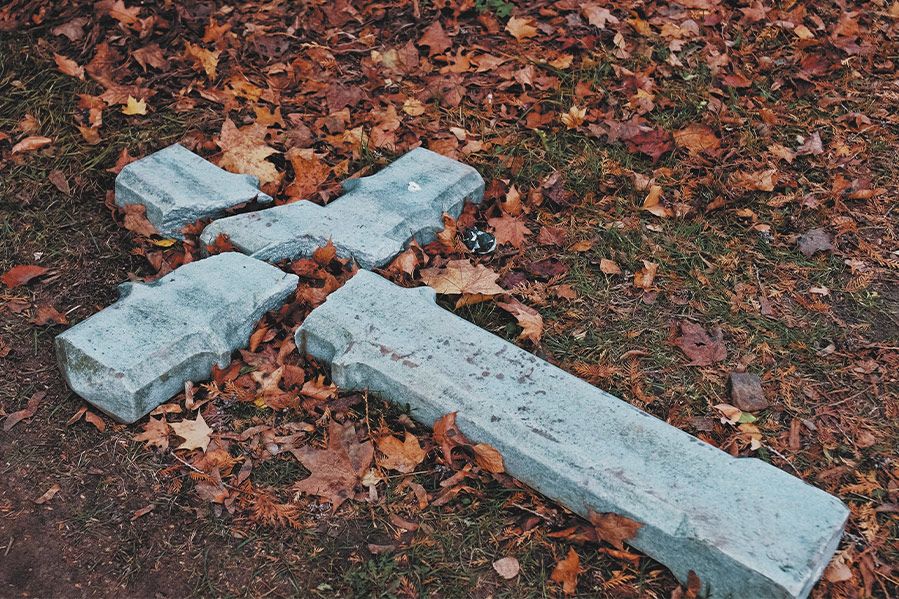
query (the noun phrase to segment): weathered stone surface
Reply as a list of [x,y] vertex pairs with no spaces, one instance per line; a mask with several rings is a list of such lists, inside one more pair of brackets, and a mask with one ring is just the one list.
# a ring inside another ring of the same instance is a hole
[[403,289],[370,272],[361,271],[309,315],[296,334],[297,347],[331,364],[333,380],[344,390],[368,389],[411,409],[413,417],[429,426],[441,415],[458,410],[457,425],[470,440],[492,444],[503,454],[508,473],[580,514],[614,512],[644,523],[630,543],[669,567],[682,582],[692,568],[714,597],[805,597],[836,549],[848,512],[839,500],[758,459],[737,459],[649,415],[435,305],[430,288]]
[[226,209],[255,200],[264,203],[271,202],[272,198],[258,190],[258,178],[252,175],[232,174],[222,169],[178,144],[174,144],[123,167],[115,181],[115,200],[118,207],[135,204],[145,205],[147,218],[162,236],[183,239],[182,227],[200,220],[221,215]]
[[760,377],[757,374],[733,372],[730,375],[731,397],[732,401],[736,407],[743,411],[752,412],[766,409],[769,405],[765,398]]
[[220,234],[225,234],[239,251],[267,261],[310,257],[314,250],[332,239],[341,258],[353,258],[362,268],[373,268],[385,265],[414,239],[423,244],[431,242],[443,227],[442,213],[457,217],[466,201],[479,203],[483,197],[484,181],[474,168],[422,148],[417,148],[409,152],[373,176],[349,180],[344,183],[345,194],[324,207],[305,201],[226,218],[211,223],[202,233],[201,240],[210,246]]
[[214,364],[224,368],[229,362],[232,351],[245,345],[255,325],[265,312],[278,307],[295,290],[298,278],[261,261],[236,253],[226,253],[184,265],[152,284],[126,283],[120,285],[120,300],[57,336],[55,343],[59,367],[72,390],[104,412],[121,422],[134,422],[183,389],[184,382],[208,379]]

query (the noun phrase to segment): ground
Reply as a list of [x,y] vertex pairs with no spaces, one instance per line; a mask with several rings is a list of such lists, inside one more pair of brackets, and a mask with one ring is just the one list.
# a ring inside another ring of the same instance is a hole
[[[117,213],[109,201],[115,175],[128,161],[178,141],[226,168],[257,174],[276,201],[329,201],[348,176],[371,174],[413,146],[422,145],[476,166],[488,182],[484,205],[447,224],[450,231],[473,225],[496,232],[501,244],[490,256],[471,256],[452,237],[410,252],[383,273],[401,284],[415,286],[465,260],[493,270],[505,295],[456,308],[460,296],[441,296],[441,305],[734,455],[758,457],[840,497],[852,511],[838,556],[812,594],[817,597],[896,597],[899,484],[896,369],[899,363],[896,118],[897,4],[886,2],[719,2],[715,0],[526,3],[476,2],[152,4],[104,1],[96,3],[13,2],[0,10],[0,274],[27,264],[44,268],[31,281],[7,275],[0,287],[0,512],[0,595],[30,597],[341,596],[518,597],[575,594],[586,597],[690,596],[659,563],[598,539],[589,525],[488,467],[470,450],[443,456],[439,439],[375,397],[342,394],[330,387],[326,371],[285,344],[291,332],[353,269],[324,251],[313,260],[281,265],[303,275],[296,299],[262,323],[252,345],[209,385],[175,398],[155,418],[173,424],[202,416],[214,432],[207,451],[180,449],[173,433],[138,441],[150,420],[126,427],[94,413],[68,390],[55,366],[52,337],[115,300],[118,282],[151,279],[200,255],[194,230],[184,243],[153,236],[139,215]],[[339,509],[302,490],[309,472],[295,456],[297,448],[328,448],[334,424],[354,425],[359,444],[411,431],[427,455],[409,474],[390,469],[378,451],[374,482],[357,486]],[[750,414],[730,407],[729,372],[759,373],[769,407]],[[503,556],[517,558],[521,573],[505,581],[491,565]],[[580,564],[560,568],[573,549]]]

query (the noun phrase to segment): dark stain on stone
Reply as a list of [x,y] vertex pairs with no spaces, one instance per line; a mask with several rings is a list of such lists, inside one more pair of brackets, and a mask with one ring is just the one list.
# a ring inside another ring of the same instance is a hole
[[501,380],[503,380],[505,377],[503,373],[498,373],[494,375],[496,379]]
[[528,427],[531,431],[538,435],[547,439],[555,443],[559,442],[557,438],[547,432],[535,427]]

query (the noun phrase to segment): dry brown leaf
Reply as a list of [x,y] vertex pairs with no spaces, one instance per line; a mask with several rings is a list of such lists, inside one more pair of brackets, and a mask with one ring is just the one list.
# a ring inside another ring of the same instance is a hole
[[501,217],[496,217],[488,219],[488,223],[494,230],[496,241],[500,244],[509,244],[516,248],[521,248],[525,240],[525,237],[531,233],[522,219],[511,216],[504,213]]
[[328,178],[332,169],[311,149],[290,148],[284,156],[291,162],[295,174],[294,179],[288,186],[285,191],[291,199],[313,197]]
[[478,443],[472,447],[475,454],[475,461],[480,467],[489,472],[497,474],[505,471],[503,458],[498,450],[488,444],[482,443]]
[[723,341],[723,334],[720,328],[716,327],[712,332],[714,336],[710,336],[702,326],[688,321],[684,321],[680,323],[681,336],[674,340],[674,344],[679,347],[690,360],[689,366],[706,366],[726,359],[727,351]]
[[522,303],[512,298],[509,302],[497,302],[497,306],[505,310],[514,316],[522,330],[519,339],[527,339],[538,345],[542,336],[544,323],[541,315],[537,310]]
[[591,511],[588,515],[591,523],[594,527],[598,538],[605,541],[614,547],[619,550],[624,550],[624,541],[630,541],[634,537],[642,526],[642,524],[619,514],[611,513],[596,513]]
[[134,436],[134,440],[145,442],[148,447],[154,447],[162,451],[168,450],[169,444],[168,437],[171,430],[164,417],[157,419],[151,417],[144,426],[144,431]]
[[223,124],[219,140],[216,142],[223,151],[219,161],[219,166],[234,173],[251,174],[259,178],[260,184],[275,183],[279,182],[281,177],[274,165],[265,158],[279,152],[266,144],[265,139],[268,133],[268,128],[255,123],[238,129],[230,119],[226,119]]
[[145,100],[141,99],[139,100],[129,95],[126,104],[122,109],[122,113],[129,116],[138,115],[147,115],[147,105]]
[[51,144],[53,140],[51,138],[42,136],[30,136],[23,139],[14,145],[11,150],[11,154],[14,154],[33,151],[47,146]]
[[424,269],[420,272],[422,280],[440,294],[463,295],[457,303],[457,307],[477,302],[489,300],[491,296],[505,293],[505,290],[497,285],[498,273],[480,264],[474,265],[464,259],[456,259],[448,262],[445,267]]
[[41,505],[51,500],[61,489],[60,484],[53,484],[49,489],[39,497],[33,501],[35,502],[33,503]]
[[712,152],[720,148],[721,142],[712,129],[706,125],[693,123],[680,130],[673,133],[675,144],[679,147],[687,149],[690,154],[697,154],[703,152]]
[[34,265],[18,265],[11,268],[0,277],[0,282],[10,288],[21,286],[26,284],[32,280],[45,274],[49,270],[45,267]]
[[439,20],[433,22],[424,32],[418,43],[419,46],[429,46],[428,57],[443,53],[452,46],[452,42],[450,38],[444,30]]
[[184,420],[180,422],[174,422],[169,425],[174,433],[185,441],[175,449],[189,450],[200,449],[205,452],[210,442],[210,436],[213,431],[207,425],[202,415],[198,413],[196,420]]
[[128,204],[121,208],[125,215],[124,220],[124,227],[129,230],[145,237],[150,237],[158,234],[155,228],[146,218],[146,207],[139,204]]
[[600,271],[607,275],[618,275],[622,274],[622,270],[616,262],[610,259],[602,258],[600,261]]
[[54,53],[54,59],[59,69],[63,74],[78,78],[79,79],[84,80],[85,71],[83,67],[77,64],[77,62],[62,55]]
[[520,565],[516,557],[508,557],[501,558],[493,562],[492,566],[499,576],[506,580],[514,579],[519,573],[520,569]]
[[321,497],[328,501],[332,507],[332,511],[336,511],[346,500],[355,496],[355,487],[361,482],[361,478],[370,465],[374,455],[374,449],[370,441],[359,443],[353,422],[348,422],[343,425],[333,421],[329,424],[327,448],[321,449],[305,446],[292,450],[293,455],[312,474],[294,485],[296,491]]
[[194,60],[195,64],[205,72],[209,80],[215,79],[218,63],[221,50],[211,51],[189,42],[185,42],[185,55],[189,58]]
[[411,433],[407,431],[403,442],[392,435],[381,437],[377,442],[378,450],[385,456],[380,461],[380,465],[384,468],[407,474],[414,471],[417,466],[424,460],[426,453],[421,447],[417,438]]
[[569,108],[568,112],[562,114],[560,118],[563,124],[565,124],[567,129],[575,129],[584,123],[586,115],[586,108],[579,108],[573,105]]
[[642,205],[642,209],[651,213],[661,218],[666,218],[671,216],[671,211],[661,203],[662,193],[662,187],[657,185],[651,185],[649,192]]
[[559,561],[556,565],[551,575],[551,580],[562,585],[563,592],[567,595],[575,594],[577,586],[577,581],[578,577],[581,572],[579,555],[573,548],[569,548],[569,551],[565,559]]
[[536,36],[538,33],[536,26],[536,21],[530,17],[511,17],[507,23],[505,29],[507,31],[520,42],[520,40]]
[[652,288],[659,264],[644,260],[642,260],[644,268],[636,272],[634,278],[634,286],[647,291]]

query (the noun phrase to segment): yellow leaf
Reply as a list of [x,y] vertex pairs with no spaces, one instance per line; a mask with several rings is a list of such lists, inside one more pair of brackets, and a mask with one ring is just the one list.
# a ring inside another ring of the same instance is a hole
[[445,267],[425,269],[421,271],[422,280],[439,294],[475,294],[483,296],[490,296],[505,293],[505,290],[497,285],[498,273],[480,264],[472,265],[467,259],[450,260]]
[[126,115],[147,115],[147,108],[146,101],[142,99],[138,100],[131,96],[128,97],[126,106],[122,108],[122,113]]
[[576,106],[572,106],[567,113],[562,114],[561,119],[568,129],[575,129],[584,122],[586,114],[586,108],[579,108]]
[[383,437],[377,441],[378,450],[385,456],[379,463],[384,468],[394,470],[406,474],[413,472],[418,465],[424,460],[426,453],[421,447],[417,438],[407,431],[403,442],[391,435]]

